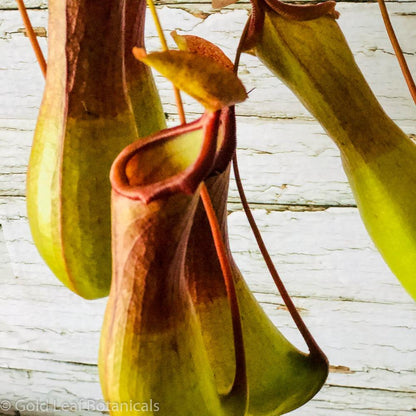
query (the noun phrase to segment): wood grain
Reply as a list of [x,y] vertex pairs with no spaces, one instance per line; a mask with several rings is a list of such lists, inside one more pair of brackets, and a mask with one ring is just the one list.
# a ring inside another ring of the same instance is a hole
[[[250,92],[250,99],[238,108],[238,152],[244,184],[256,218],[278,268],[299,310],[330,359],[332,370],[324,388],[311,402],[290,414],[302,416],[411,416],[416,412],[416,307],[384,263],[365,232],[344,174],[336,147],[291,93],[251,56],[243,56],[240,74]],[[103,406],[96,365],[99,334],[106,300],[86,301],[69,292],[52,274],[41,260],[31,240],[25,209],[25,178],[32,137],[44,83],[13,1],[0,0],[0,95],[0,303],[3,307],[0,322],[0,399],[21,403],[21,415],[57,415],[80,414],[87,416],[102,414]],[[416,135],[416,113],[389,44],[376,3],[342,3],[337,6],[342,13],[339,22],[362,70],[386,111],[408,134]],[[232,180],[231,184],[229,222],[231,244],[235,258],[254,293],[276,326],[302,350],[303,344],[266,270],[247,225]],[[205,37],[219,45],[232,57],[248,12],[248,2],[242,2],[215,14],[207,3],[182,1],[159,8],[163,26],[167,32],[175,29]],[[414,1],[389,2],[393,22],[412,70],[416,71],[416,17]],[[47,1],[27,0],[34,26],[47,29]],[[169,83],[157,77],[169,123],[173,125],[177,120]],[[157,50],[159,46],[152,23],[148,20],[148,50]],[[185,96],[186,111],[195,118],[201,109]],[[46,52],[47,39],[42,37],[39,42]]]

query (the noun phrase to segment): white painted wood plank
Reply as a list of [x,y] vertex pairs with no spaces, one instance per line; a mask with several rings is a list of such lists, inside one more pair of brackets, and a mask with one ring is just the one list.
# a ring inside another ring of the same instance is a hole
[[[343,170],[338,150],[316,122],[298,122],[294,120],[275,120],[250,117],[238,117],[238,157],[240,165],[240,173],[250,202],[265,204],[320,205],[328,206],[347,205],[355,205],[348,182]],[[25,196],[26,173],[35,122],[31,120],[0,120],[0,196]],[[239,200],[235,182],[231,181],[230,201],[235,202]],[[401,126],[409,133],[416,131],[413,126]]]
[[[59,411],[59,408],[66,405],[82,411],[82,415],[97,414],[103,405],[98,383],[97,368],[90,366],[81,366],[74,363],[59,363],[47,360],[46,364],[42,363],[44,371],[23,370],[19,372],[14,369],[9,372],[8,398],[9,402],[18,401],[18,408],[50,405],[52,409],[56,408],[54,415],[66,414]],[[409,415],[413,414],[415,394],[385,390],[350,388],[340,387],[327,384],[310,403],[290,414],[301,416],[353,416],[362,415],[393,416]],[[30,354],[26,354],[27,359],[22,358],[22,364],[32,362],[33,358]],[[17,396],[12,386],[20,387],[19,391],[25,392]],[[30,416],[45,414],[30,411]]]
[[[329,382],[335,385],[385,389],[410,392],[416,390],[416,378],[414,372],[416,365],[416,306],[388,270],[366,235],[355,209],[334,208],[319,212],[270,212],[255,209],[256,218],[290,292],[295,297],[297,305],[334,365],[350,367],[352,374],[334,373]],[[13,350],[18,358],[23,351],[42,352],[50,360],[95,364],[100,327],[105,300],[90,302],[73,295],[56,280],[39,258],[31,241],[24,213],[23,200],[20,205],[9,209],[13,216],[3,211],[3,231],[14,273],[1,283],[0,298],[7,311],[7,321],[3,321],[0,348]],[[230,215],[231,243],[236,260],[252,288],[277,326],[294,342],[301,346],[301,341],[281,303],[272,282],[264,268],[241,212],[234,212]]]
[[[24,3],[27,9],[46,8],[48,7],[48,0],[24,0]],[[0,9],[3,10],[16,10],[17,8],[16,0],[0,0]]]
[[[258,203],[343,205],[355,204],[342,169],[338,151],[316,123],[299,123],[288,121],[263,120],[252,118],[240,118],[238,128],[239,133],[238,146],[238,153],[241,166],[241,173],[249,200]],[[33,133],[34,122],[30,120],[8,121],[0,121],[0,194],[21,196],[25,194],[26,173]],[[232,201],[238,200],[235,184],[232,181],[231,196]],[[253,139],[258,136],[258,131],[261,131],[261,140]]]
[[[316,398],[298,410],[290,413],[290,415],[298,416],[414,416],[414,396],[409,398],[398,392],[341,388],[329,386],[323,388]],[[17,406],[20,410],[20,416],[64,416],[71,414],[86,416],[100,415],[104,404],[102,400],[94,399],[92,395],[87,399],[53,399],[49,397],[47,400],[29,398],[19,400]],[[25,406],[29,409],[36,407],[41,409],[47,406],[51,409],[49,413],[32,411],[28,412],[21,411]],[[76,409],[73,413],[62,411],[63,407]],[[55,381],[56,390],[64,388],[59,381]],[[84,392],[90,391],[88,384],[83,383]],[[33,382],[43,382],[44,378],[36,377]],[[10,415],[17,416],[13,413],[0,413],[0,415]],[[375,408],[369,408],[369,402],[374,404]],[[15,377],[12,382],[17,382]]]
[[[366,305],[355,302],[338,302],[323,300],[294,298],[311,330],[326,353],[332,365],[349,369],[343,372],[332,372],[328,383],[332,385],[398,391],[411,393],[416,391],[415,364],[415,343],[416,331],[414,327],[415,313],[413,305],[386,306],[381,304]],[[21,371],[40,372],[50,367],[50,363],[61,363],[64,372],[65,363],[75,363],[96,366],[98,342],[104,301],[86,307],[81,301],[73,299],[62,303],[59,308],[52,301],[46,302],[24,301],[20,300],[10,301],[2,295],[2,303],[8,309],[7,324],[1,323],[2,337],[0,344],[0,368],[12,368]],[[258,295],[266,311],[277,326],[287,337],[300,347],[304,348],[299,336],[287,314],[273,295],[267,304],[264,296]],[[28,315],[22,314],[22,307],[33,312]]]
[[[416,112],[394,56],[380,16],[377,4],[340,3],[337,8],[341,13],[339,23],[356,57],[357,62],[387,113],[396,120],[415,120]],[[309,114],[298,101],[296,97],[261,65],[255,57],[243,55],[240,67],[240,74],[248,90],[255,88],[247,101],[238,107],[238,113],[246,115],[256,115],[289,118],[297,117],[310,118]],[[222,47],[229,56],[233,56],[246,18],[246,13],[243,9],[234,11],[219,13],[208,16],[192,33],[207,38]],[[392,21],[397,30],[410,67],[415,73],[416,69],[416,17],[413,13],[415,9],[414,4],[392,4],[390,8],[392,15]],[[172,30],[176,27],[174,17],[167,12],[161,12],[161,18],[168,30]]]
[[[159,0],[154,3],[160,5],[167,5],[176,6],[179,4],[187,4],[191,3],[197,5],[206,6],[208,2],[205,0],[195,0],[191,1],[187,0],[179,0],[175,1],[169,0]],[[25,5],[29,9],[44,8],[48,7],[48,0],[24,0]],[[16,0],[0,0],[0,10],[13,10],[17,9]],[[240,0],[237,4],[229,6],[228,5],[228,9],[232,8],[236,8],[242,4],[246,5],[250,2],[247,0]],[[386,2],[393,3],[414,2],[414,0],[386,0]],[[308,0],[298,0],[294,1],[286,1],[287,3],[296,2],[308,2]],[[339,0],[337,1],[342,2],[346,0]]]
[[[356,210],[351,208],[334,208],[319,212],[274,212],[262,210],[255,210],[259,226],[263,231],[265,240],[270,245],[269,249],[289,287],[293,295],[302,297],[327,298],[337,300],[354,300],[362,302],[409,303],[411,299],[396,281],[369,238]],[[14,273],[24,285],[51,285],[58,284],[41,260],[32,242],[25,212],[25,205],[23,199],[14,198],[6,204],[0,204],[2,215],[0,219]],[[247,279],[252,282],[254,290],[261,293],[274,293],[274,287],[267,275],[261,258],[247,225],[244,215],[240,210],[230,215],[229,221],[232,232],[230,239],[235,257]]]
[[389,416],[414,416],[414,412],[415,394],[405,395],[395,392],[372,390],[353,389],[334,387],[326,387],[317,395],[315,399],[302,408],[290,413],[291,416]]
[[[341,169],[337,152],[331,142],[325,137],[317,123],[300,125],[296,123],[257,118],[243,117],[239,124],[239,142],[243,175],[250,201],[262,203],[336,205],[353,205],[354,202]],[[0,72],[0,82],[3,87],[0,108],[0,195],[23,195],[26,166],[34,123],[42,93],[43,81],[28,41],[19,31],[21,27],[20,17],[16,11],[2,12],[0,51],[5,58],[5,70]],[[368,60],[368,71],[375,77],[370,79],[381,98],[393,102],[390,110],[398,117],[399,123],[407,132],[415,134],[414,125],[416,110],[409,97],[402,81],[394,58],[390,53],[390,47],[376,9],[376,5],[340,4],[343,17],[341,21],[358,59]],[[291,93],[269,74],[254,58],[245,57],[242,72],[248,86],[257,88],[251,94],[249,102],[239,109],[240,113],[304,119],[309,117]],[[224,36],[223,27],[238,32],[247,13],[243,10],[228,11],[210,16],[204,20],[185,11],[164,7],[160,13],[167,30],[178,29],[177,20],[186,32],[204,35],[220,44],[230,53],[238,40],[235,35]],[[416,30],[411,30],[412,23],[416,27],[415,15],[410,15],[412,9],[409,4],[396,4],[394,17],[404,41],[403,46],[408,55],[413,58],[416,41]],[[46,26],[46,11],[32,11],[35,25]],[[163,98],[172,103],[170,84],[159,78]],[[149,49],[159,47],[152,28],[149,23]],[[265,165],[269,166],[264,175],[264,183],[258,182],[258,168]],[[264,137],[262,141],[254,140],[260,128]],[[194,104],[188,104],[188,110],[198,111]],[[231,200],[236,198],[235,189],[232,185]],[[46,48],[46,39],[41,37],[41,42]],[[173,105],[167,105],[168,110],[174,111]],[[379,71],[378,75],[372,72]]]
[[[1,62],[0,81],[1,89],[0,118],[5,118],[36,119],[43,91],[44,81],[28,39],[23,33],[23,24],[18,11],[0,11],[0,50]],[[47,28],[47,10],[37,11],[30,11],[30,16],[33,26]],[[37,38],[46,56],[47,38]]]
[[[318,212],[283,212],[256,210],[255,214],[280,271],[302,314],[329,357],[332,365],[347,367],[351,371],[331,373],[326,386],[311,403],[292,414],[300,416],[398,416],[414,414],[416,398],[416,307],[384,264],[366,234],[355,209],[333,208]],[[25,172],[34,123],[42,91],[43,82],[28,41],[21,32],[20,16],[14,11],[0,12],[1,97],[0,110],[0,243],[0,303],[7,312],[0,320],[0,400],[55,401],[51,414],[63,416],[62,406],[66,403],[76,404],[78,413],[87,416],[100,413],[97,409],[101,395],[95,366],[99,334],[105,300],[87,302],[72,294],[55,279],[39,257],[30,238],[23,197]],[[341,170],[337,150],[291,94],[251,57],[244,57],[242,75],[249,88],[255,86],[249,101],[241,107],[239,149],[242,174],[251,201],[266,204],[289,204],[348,205],[354,203]],[[408,133],[414,133],[415,112],[402,81],[375,4],[338,4],[342,14],[340,22],[363,70],[388,111]],[[280,301],[253,242],[242,214],[237,210],[230,215],[231,241],[235,256],[250,285],[272,319],[288,338],[301,345],[300,339]],[[203,19],[197,10],[209,11],[209,6],[182,4],[183,10],[162,7],[160,15],[167,31],[182,28],[187,33],[201,34],[219,44],[231,55],[237,41],[236,32],[241,29],[247,14],[246,10],[229,10]],[[394,12],[393,19],[412,68],[415,68],[415,26],[414,3],[390,4]],[[34,26],[46,27],[46,12],[33,10]],[[169,84],[159,79],[163,98],[172,102]],[[153,30],[149,24],[149,49],[159,47]],[[200,110],[187,99],[187,109],[194,113]],[[95,408],[88,407],[87,399],[95,399]],[[298,119],[274,121],[271,117]],[[235,190],[232,184],[231,200],[235,202]],[[45,50],[47,40],[43,37],[40,42]],[[167,111],[174,112],[173,105],[167,105]],[[259,128],[264,139],[257,140]],[[41,414],[33,411],[20,414]]]
[[[380,415],[396,416],[409,414],[416,390],[416,307],[384,266],[362,230],[355,209],[335,208],[320,212],[268,212],[256,209],[255,214],[273,254],[280,262],[278,267],[304,318],[330,359],[332,365],[350,368],[348,373],[331,373],[327,388],[307,407],[299,411],[299,415],[325,414],[334,415],[369,415],[376,409]],[[64,401],[93,399],[100,400],[95,366],[100,327],[105,300],[91,302],[80,299],[59,284],[36,255],[29,239],[22,207],[13,208],[14,218],[3,222],[3,231],[10,257],[14,259],[14,273],[0,283],[0,301],[7,314],[1,320],[0,357],[0,398],[24,398],[44,401],[49,398]],[[291,341],[302,347],[299,336],[275,292],[274,287],[259,261],[256,248],[247,239],[249,232],[240,211],[230,214],[231,243],[242,270],[272,320]],[[357,266],[354,253],[365,253],[365,266],[363,258]]]
[[[261,210],[255,210],[255,218],[279,270],[293,295],[300,296],[369,302],[393,303],[398,302],[412,302],[410,298],[398,284],[374,247],[366,232],[356,209],[348,208],[333,208],[318,212],[277,212]],[[232,213],[228,218],[232,232],[230,240],[234,255],[244,274],[252,284],[255,292],[268,293],[275,288],[265,274],[262,260],[252,237],[248,231],[244,215],[241,211]]]
[[[20,363],[17,368],[10,368],[4,372],[8,385],[4,384],[7,400],[11,402],[18,401],[17,406],[43,406],[48,403],[59,410],[53,415],[61,415],[59,408],[65,404],[81,411],[83,416],[87,410],[96,415],[103,406],[103,402],[98,382],[97,367],[67,362],[57,362],[43,357],[38,354],[31,354],[27,352],[21,354]],[[298,410],[290,413],[299,416],[313,415],[332,416],[383,415],[387,416],[410,415],[414,410],[415,393],[405,393],[387,390],[342,387],[331,384],[331,374],[328,382],[312,401]],[[36,359],[42,370],[33,370],[31,366]],[[16,359],[16,353],[10,350],[9,356]],[[2,359],[9,357],[0,351]],[[30,412],[30,415],[39,414]]]
[[[266,204],[321,205],[355,205],[341,162],[337,148],[325,134],[317,123],[310,123],[279,120],[265,120],[253,118],[238,118],[238,154],[242,179],[250,202]],[[33,133],[31,129],[35,122],[22,120],[13,122],[0,121],[0,196],[21,196],[25,194],[26,173]],[[231,181],[230,201],[239,201],[234,181]],[[413,131],[413,125],[405,128],[407,132]],[[260,141],[257,135],[261,131]]]
[[[412,121],[416,120],[416,112],[402,77],[388,39],[376,4],[358,4],[342,3],[337,6],[341,13],[340,24],[355,54],[358,63],[389,115],[397,120]],[[17,11],[2,11],[0,14],[1,56],[5,56],[0,81],[4,83],[3,104],[0,108],[0,117],[35,118],[43,87],[43,81],[27,38],[17,30],[22,29],[21,19]],[[258,63],[256,58],[244,55],[242,61],[240,74],[248,89],[256,88],[250,95],[250,99],[239,107],[239,114],[289,118],[298,117],[310,119],[310,115],[287,88],[271,75],[267,69]],[[166,32],[176,29],[203,36],[222,47],[232,57],[247,16],[247,10],[227,10],[213,14],[203,19],[195,10],[195,6],[189,5],[190,12],[166,7],[160,8],[160,17]],[[416,70],[416,17],[413,3],[395,3],[390,5],[393,20],[411,69]],[[175,113],[170,84],[158,77],[162,98],[168,112]],[[148,18],[148,38],[147,45],[149,50],[160,48],[152,23]],[[31,15],[35,26],[46,27],[46,10],[32,10]],[[199,113],[200,109],[192,100],[185,99],[186,109],[190,112]],[[40,38],[42,47],[46,48],[46,38]]]

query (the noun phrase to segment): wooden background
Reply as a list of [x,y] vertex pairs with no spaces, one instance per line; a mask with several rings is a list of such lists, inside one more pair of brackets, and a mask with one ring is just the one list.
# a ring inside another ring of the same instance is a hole
[[[254,88],[247,102],[238,107],[238,152],[244,183],[257,220],[280,272],[301,313],[330,360],[332,367],[327,383],[314,400],[292,414],[298,416],[416,416],[416,306],[386,266],[364,230],[342,168],[336,147],[291,93],[253,57],[243,56],[240,74],[248,90]],[[13,401],[29,410],[20,414],[41,414],[48,402],[50,414],[62,416],[69,405],[76,415],[100,415],[101,394],[97,374],[97,347],[105,300],[84,301],[63,287],[42,262],[31,241],[25,210],[25,177],[32,137],[44,83],[13,0],[0,0],[0,306],[0,414],[18,415],[6,405]],[[409,134],[416,134],[416,111],[405,86],[382,23],[377,4],[365,2],[341,2],[337,7],[341,14],[339,22],[362,70],[387,113]],[[237,261],[255,294],[278,327],[297,346],[304,348],[267,272],[249,230],[232,183],[230,198],[231,243]],[[174,3],[163,2],[159,9],[164,28],[203,36],[219,45],[232,57],[247,16],[248,4],[242,3],[215,13],[208,4],[180,0]],[[388,6],[411,69],[416,75],[416,1],[393,1]],[[42,47],[46,52],[47,0],[27,0],[34,26],[38,27]],[[176,120],[171,91],[167,81],[158,79],[166,110],[172,123]],[[147,48],[151,50],[160,48],[149,20]],[[186,100],[186,111],[193,117],[201,110],[190,100]]]

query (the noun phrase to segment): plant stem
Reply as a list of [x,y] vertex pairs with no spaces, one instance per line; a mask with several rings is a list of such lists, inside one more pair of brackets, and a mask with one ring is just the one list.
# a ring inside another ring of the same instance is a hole
[[25,6],[23,0],[16,0],[20,14],[21,14],[22,18],[25,28],[33,49],[35,53],[37,60],[41,70],[44,77],[46,77],[47,65],[42,51],[38,42],[36,34],[33,28]]
[[416,105],[416,86],[410,71],[395,33],[384,0],[378,0],[378,2],[381,13],[386,29],[400,66],[404,77],[411,95]]
[[[165,36],[153,0],[146,0],[152,16],[162,47],[163,52],[169,50]],[[173,85],[174,92],[176,104],[181,125],[186,123],[186,119],[184,111],[183,104],[180,92],[178,88]]]

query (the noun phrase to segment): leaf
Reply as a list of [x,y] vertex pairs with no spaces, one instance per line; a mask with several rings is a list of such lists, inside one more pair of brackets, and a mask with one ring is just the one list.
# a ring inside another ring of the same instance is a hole
[[233,63],[218,46],[200,37],[192,35],[180,35],[175,31],[171,32],[171,34],[177,45],[180,50],[185,51],[191,52],[199,55],[208,57],[220,64],[225,68],[233,71],[234,67]]
[[141,61],[154,68],[173,83],[176,87],[190,95],[202,104],[207,110],[214,111],[224,108],[243,101],[247,98],[247,94],[243,85],[237,76],[212,59],[205,56],[201,56],[191,52],[170,50],[163,52],[156,52],[148,54],[142,48],[134,48],[133,51],[136,58]]

